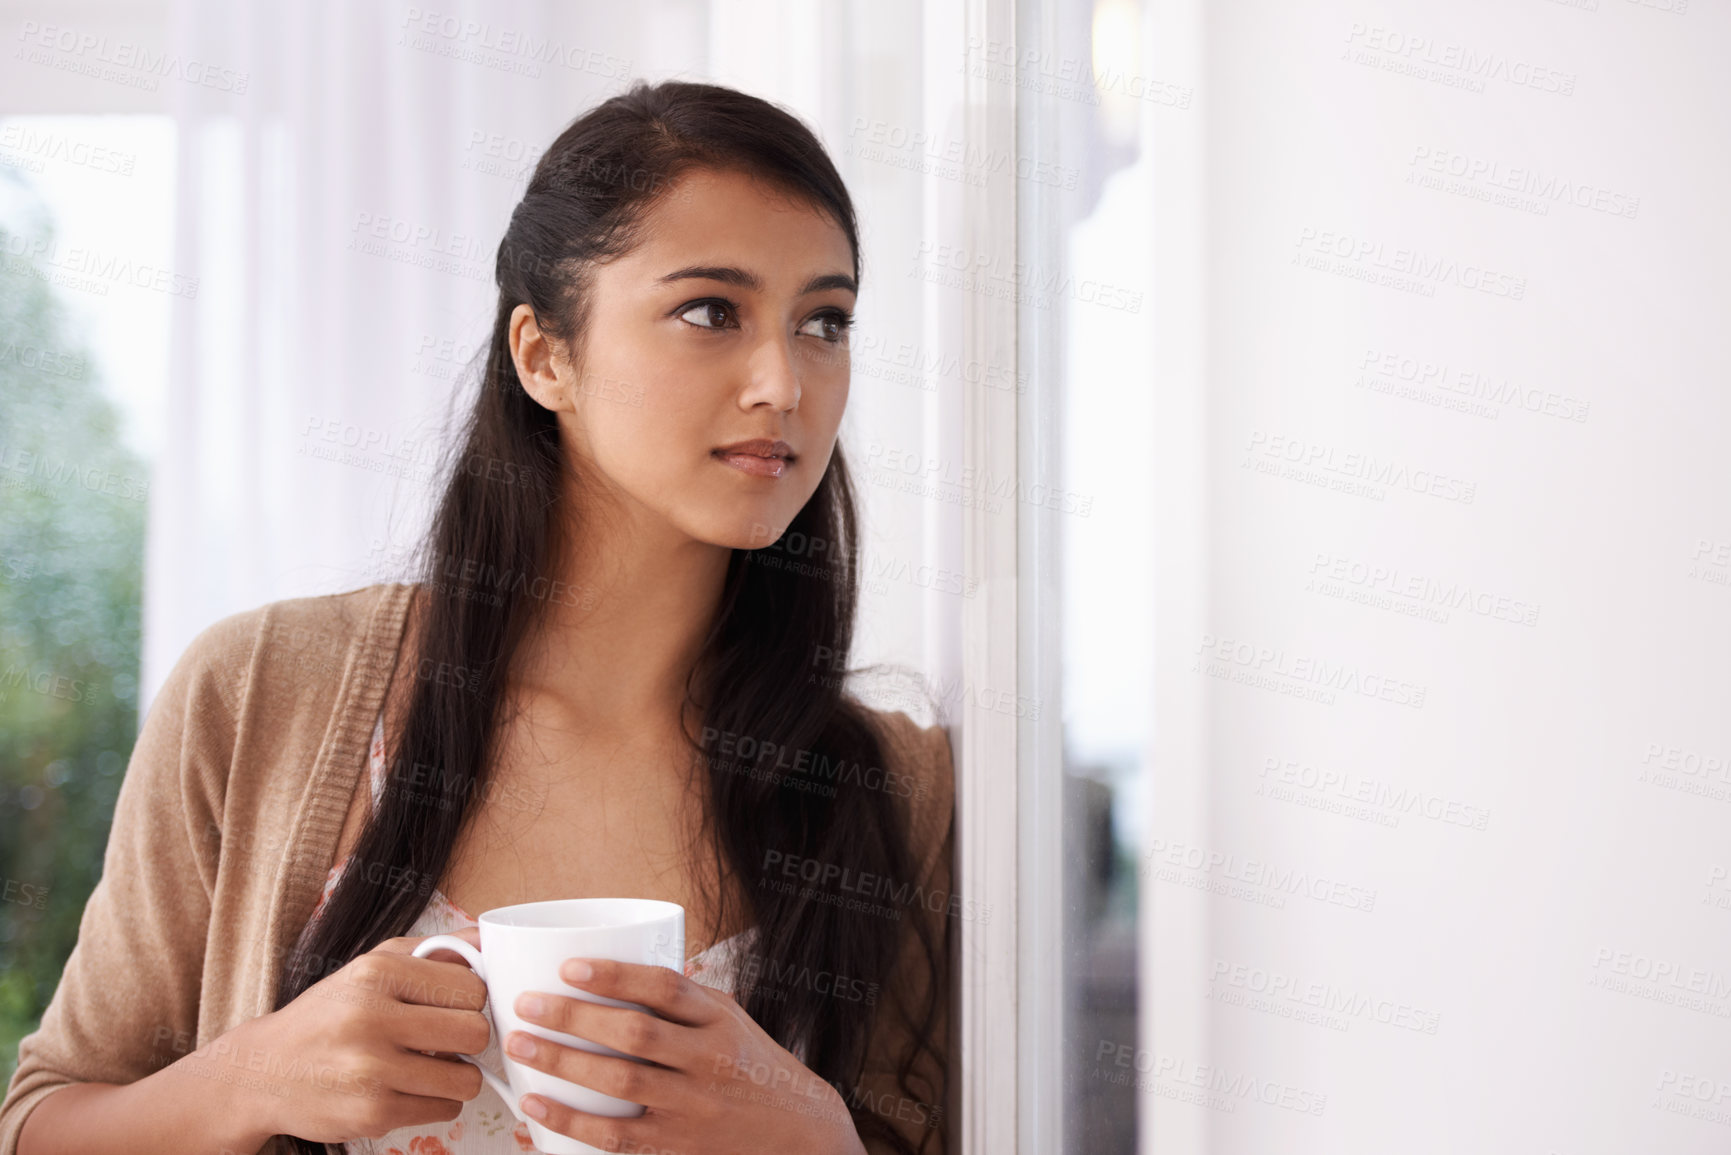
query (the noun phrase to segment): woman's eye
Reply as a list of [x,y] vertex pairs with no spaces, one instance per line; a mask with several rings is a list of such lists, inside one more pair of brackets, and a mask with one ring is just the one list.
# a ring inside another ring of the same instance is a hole
[[825,313],[813,317],[800,328],[799,333],[818,337],[829,342],[837,342],[846,334],[851,323],[851,317],[837,313]]
[[680,314],[679,317],[698,327],[719,329],[727,326],[728,306],[721,301],[703,301],[695,304]]

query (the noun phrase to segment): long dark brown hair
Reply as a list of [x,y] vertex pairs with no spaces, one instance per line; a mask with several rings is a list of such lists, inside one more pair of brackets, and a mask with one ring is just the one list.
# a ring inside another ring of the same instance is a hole
[[[524,392],[507,344],[514,306],[528,303],[540,328],[576,352],[588,317],[589,269],[637,244],[646,214],[693,167],[724,167],[759,177],[829,214],[847,234],[858,281],[859,242],[852,200],[822,145],[798,118],[768,102],[724,87],[682,82],[638,83],[573,121],[540,159],[499,245],[495,266],[499,302],[475,401],[456,440],[448,480],[417,558],[417,596],[426,598],[414,659],[398,669],[464,671],[465,677],[413,677],[393,766],[448,768],[429,794],[395,770],[349,861],[400,870],[347,870],[280,973],[275,1007],[284,1007],[321,978],[387,939],[408,934],[430,896],[426,886],[381,885],[378,879],[443,879],[473,798],[484,793],[507,706],[503,697],[513,656],[550,601],[574,595],[546,581],[580,529],[561,506],[567,464],[555,415]],[[767,553],[734,549],[715,618],[685,690],[704,722],[690,743],[707,778],[705,829],[719,879],[761,878],[766,864],[795,856],[886,879],[916,881],[905,791],[883,788],[882,778],[840,776],[829,789],[794,788],[784,752],[801,751],[834,764],[885,768],[885,745],[865,710],[834,676],[812,675],[846,669],[857,598],[857,508],[839,444],[813,496]],[[743,902],[757,931],[757,953],[777,974],[848,975],[854,991],[890,989],[902,929],[910,924],[932,970],[925,1003],[912,1014],[912,1052],[897,1058],[903,1092],[921,1051],[947,1066],[934,1037],[940,953],[923,918],[887,918],[813,895],[811,888],[722,884],[712,894],[716,928],[736,925],[734,902]],[[912,1153],[909,1143],[854,1094],[880,1000],[839,996],[825,983],[746,983],[740,994],[746,1011],[783,1047],[803,1047],[806,1066],[842,1090],[860,1134]],[[787,543],[825,543],[823,565],[763,564],[791,556]],[[324,1155],[326,1146],[294,1138],[298,1153]]]

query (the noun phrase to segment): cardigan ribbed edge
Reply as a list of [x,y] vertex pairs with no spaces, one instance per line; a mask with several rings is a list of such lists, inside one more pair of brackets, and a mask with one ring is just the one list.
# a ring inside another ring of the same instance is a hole
[[[392,582],[374,607],[358,645],[349,653],[337,699],[342,705],[332,720],[320,749],[288,843],[291,855],[274,898],[268,925],[272,932],[273,958],[283,958],[304,934],[334,856],[370,741],[371,732],[393,674],[414,586]],[[258,1016],[271,1012],[282,968],[269,966],[261,976],[254,1000]]]

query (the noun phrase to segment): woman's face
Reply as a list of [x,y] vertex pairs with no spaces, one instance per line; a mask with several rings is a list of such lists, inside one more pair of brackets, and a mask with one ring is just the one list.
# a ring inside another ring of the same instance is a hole
[[538,330],[528,305],[518,305],[511,322],[511,345],[521,381],[538,402],[556,411],[582,485],[624,505],[633,516],[657,516],[691,539],[732,548],[760,548],[776,540],[814,492],[831,456],[850,386],[847,331],[856,297],[851,250],[845,232],[825,213],[738,172],[703,168],[684,174],[644,220],[643,242],[628,253],[593,269],[582,362],[575,366]]

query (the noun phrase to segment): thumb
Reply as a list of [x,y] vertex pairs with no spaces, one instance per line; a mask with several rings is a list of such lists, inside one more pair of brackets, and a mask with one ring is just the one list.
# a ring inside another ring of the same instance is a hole
[[[433,937],[453,937],[461,939],[477,950],[481,948],[478,926],[466,926],[435,935],[401,936],[383,941],[374,949],[383,952],[407,955],[412,953],[420,944]],[[459,954],[445,947],[433,951],[424,957],[437,961],[466,962]]]
[[[467,926],[444,932],[444,937],[455,937],[466,942],[478,952],[481,947],[478,927]],[[448,961],[468,966],[467,960],[449,948],[441,948],[433,951],[423,957],[439,961]],[[416,943],[411,943],[409,949],[413,950]],[[425,941],[426,936],[416,942]]]

